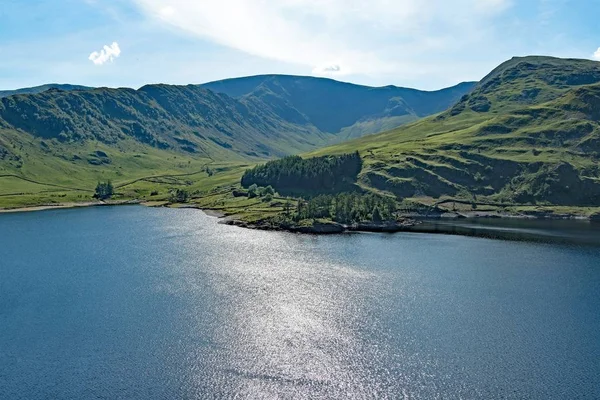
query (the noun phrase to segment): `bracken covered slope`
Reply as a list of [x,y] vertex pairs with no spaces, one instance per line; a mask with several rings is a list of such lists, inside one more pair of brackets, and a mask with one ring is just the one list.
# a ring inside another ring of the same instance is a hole
[[474,90],[446,112],[388,132],[367,137],[317,151],[314,155],[347,153],[358,149],[366,161],[360,176],[360,183],[365,189],[392,193],[400,197],[428,197],[486,201],[510,204],[542,204],[600,206],[600,63],[587,60],[561,59],[546,57],[523,57],[512,59],[499,66],[480,82]]

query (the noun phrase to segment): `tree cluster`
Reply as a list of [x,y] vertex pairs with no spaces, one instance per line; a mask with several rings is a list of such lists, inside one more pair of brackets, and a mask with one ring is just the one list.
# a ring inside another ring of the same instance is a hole
[[285,195],[328,193],[334,193],[349,189],[356,182],[357,176],[362,167],[362,160],[358,152],[336,156],[328,156],[304,159],[298,156],[290,156],[279,160],[271,161],[246,171],[241,180],[242,187],[248,188],[254,185],[265,187],[271,186],[278,192]]
[[272,198],[275,194],[275,192],[272,186],[262,187],[257,186],[259,185],[253,184],[248,188],[247,196],[250,198],[262,197],[263,198],[269,196],[272,200]]
[[189,201],[190,195],[188,191],[184,189],[180,189],[179,188],[172,190],[170,193],[169,201],[172,203],[185,203]]
[[100,200],[102,200],[109,199],[114,193],[114,188],[110,180],[107,182],[98,182],[97,186],[96,187],[94,197]]
[[370,194],[348,193],[341,193],[334,195],[322,195],[314,197],[306,201],[300,201],[293,217],[296,220],[323,218],[342,223],[350,223],[371,221],[376,222],[392,221],[397,207],[396,201],[392,198]]

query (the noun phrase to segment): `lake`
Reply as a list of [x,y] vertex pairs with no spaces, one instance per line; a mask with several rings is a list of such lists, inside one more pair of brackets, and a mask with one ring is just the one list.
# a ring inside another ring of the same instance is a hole
[[558,242],[547,237],[579,236],[584,239],[600,234],[596,226],[572,223],[529,226],[527,222],[489,222],[483,230],[541,230],[548,234],[523,234],[523,240],[497,240],[463,236],[416,233],[316,236],[256,231],[222,225],[198,210],[149,209],[135,205],[0,215],[0,399],[14,399],[333,398],[456,399],[600,399],[600,247],[589,240]]

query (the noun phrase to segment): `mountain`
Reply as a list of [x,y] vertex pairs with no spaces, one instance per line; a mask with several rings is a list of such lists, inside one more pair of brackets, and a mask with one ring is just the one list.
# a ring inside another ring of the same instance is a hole
[[17,94],[33,94],[40,93],[46,91],[50,89],[58,89],[66,91],[79,90],[88,90],[92,89],[91,87],[81,86],[82,85],[60,84],[56,84],[47,84],[34,87],[17,89],[15,90],[0,90],[0,98],[6,97]]
[[[223,94],[218,94],[198,86],[147,85],[138,90],[101,88],[82,91],[66,91],[51,89],[37,94],[13,95],[0,99],[0,207],[26,201],[30,204],[70,200],[77,201],[79,192],[56,192],[56,184],[63,188],[78,188],[90,191],[99,180],[112,180],[118,183],[165,174],[185,175],[194,172],[204,179],[222,170],[224,163],[247,163],[252,160],[280,157],[284,155],[311,150],[330,142],[330,134],[323,133],[311,125],[299,125],[285,121],[256,99],[235,99]],[[36,194],[32,199],[28,193]],[[66,199],[57,196],[68,195]]]
[[261,75],[256,76],[223,80],[204,84],[205,88],[240,99],[258,99],[269,105],[276,114],[287,120],[293,119],[296,123],[311,124],[324,132],[334,133],[337,141],[353,138],[393,128],[429,115],[444,111],[455,103],[475,86],[475,82],[462,83],[450,88],[434,91],[424,91],[393,86],[377,87],[363,86],[322,78],[281,75]]
[[88,141],[96,141],[108,145],[118,145],[120,141],[131,140],[160,149],[164,149],[222,159],[269,158],[314,148],[325,141],[327,136],[314,128],[295,125],[282,120],[261,103],[252,99],[235,100],[226,95],[218,94],[197,86],[147,85],[138,90],[104,88],[82,91],[65,91],[54,89],[32,95],[15,95],[0,99],[0,126],[6,129],[14,129],[41,139],[73,144]]
[[[113,146],[124,140],[131,140],[156,148],[221,160],[236,160],[277,157],[311,150],[329,143],[341,140],[347,135],[343,129],[353,129],[351,136],[362,135],[367,130],[381,129],[405,121],[412,120],[448,107],[470,89],[471,85],[465,84],[435,92],[427,92],[393,87],[371,88],[324,79],[286,76],[246,77],[199,86],[148,85],[136,90],[126,88],[114,89],[103,88],[80,90],[76,86],[42,87],[20,90],[24,92],[48,89],[37,93],[11,95],[0,99],[0,126],[6,130],[17,130],[33,137],[67,144],[94,141]],[[229,88],[250,89],[248,94],[232,97],[222,91]],[[368,128],[356,129],[357,121]]]
[[455,105],[445,112],[387,132],[366,137],[317,151],[312,155],[339,154],[359,150],[365,161],[359,180],[361,186],[368,190],[388,192],[403,198],[435,199],[439,201],[448,198],[476,203],[533,205],[545,204],[569,206],[600,206],[600,62],[585,60],[532,56],[514,58],[497,67]]
[[[432,93],[442,93],[434,99],[429,92],[395,88],[370,88],[327,80],[287,76],[256,83],[256,77],[238,79],[221,84],[250,87],[250,93],[234,97],[208,89],[212,85],[147,85],[137,90],[131,89],[88,88],[69,85],[48,85],[19,91],[32,93],[14,94],[0,98],[0,175],[20,176],[39,182],[52,182],[72,186],[82,182],[88,185],[101,178],[119,180],[129,177],[146,176],[156,172],[188,170],[188,166],[233,162],[244,163],[310,151],[342,140],[346,134],[342,128],[357,121],[367,128],[353,126],[351,136],[393,126],[447,106],[471,89],[469,84]],[[6,186],[18,191],[21,185]],[[404,94],[412,106],[400,97]],[[339,104],[343,105],[344,113],[340,112]]]
[[[0,174],[71,187],[88,187],[99,179],[112,179],[131,189],[127,196],[134,197],[176,184],[199,191],[235,183],[246,166],[260,161],[297,153],[313,156],[359,152],[364,162],[357,183],[364,190],[395,195],[407,204],[453,202],[479,206],[535,208],[541,206],[600,207],[600,62],[532,56],[514,58],[498,66],[476,85],[466,84],[432,93],[393,87],[371,88],[324,79],[270,75],[185,86],[149,85],[138,89],[97,89],[82,91],[50,90],[32,95],[14,95],[0,99]],[[377,128],[422,117],[418,120],[385,132],[331,145],[337,141]],[[11,204],[2,192],[25,192],[23,184],[0,187],[0,204]],[[242,197],[235,212],[242,212],[247,205]],[[448,109],[425,117],[446,105]]]

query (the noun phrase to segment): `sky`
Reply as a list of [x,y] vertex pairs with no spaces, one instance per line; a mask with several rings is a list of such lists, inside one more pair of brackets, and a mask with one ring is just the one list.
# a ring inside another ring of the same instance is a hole
[[446,87],[465,81],[479,80],[499,64],[515,56],[546,55],[600,60],[600,1],[593,0],[0,0],[0,90],[33,86],[48,83],[66,83],[96,86],[137,88],[147,83],[192,84],[233,77],[274,73],[329,77],[334,79],[373,86],[395,85],[430,90]]

